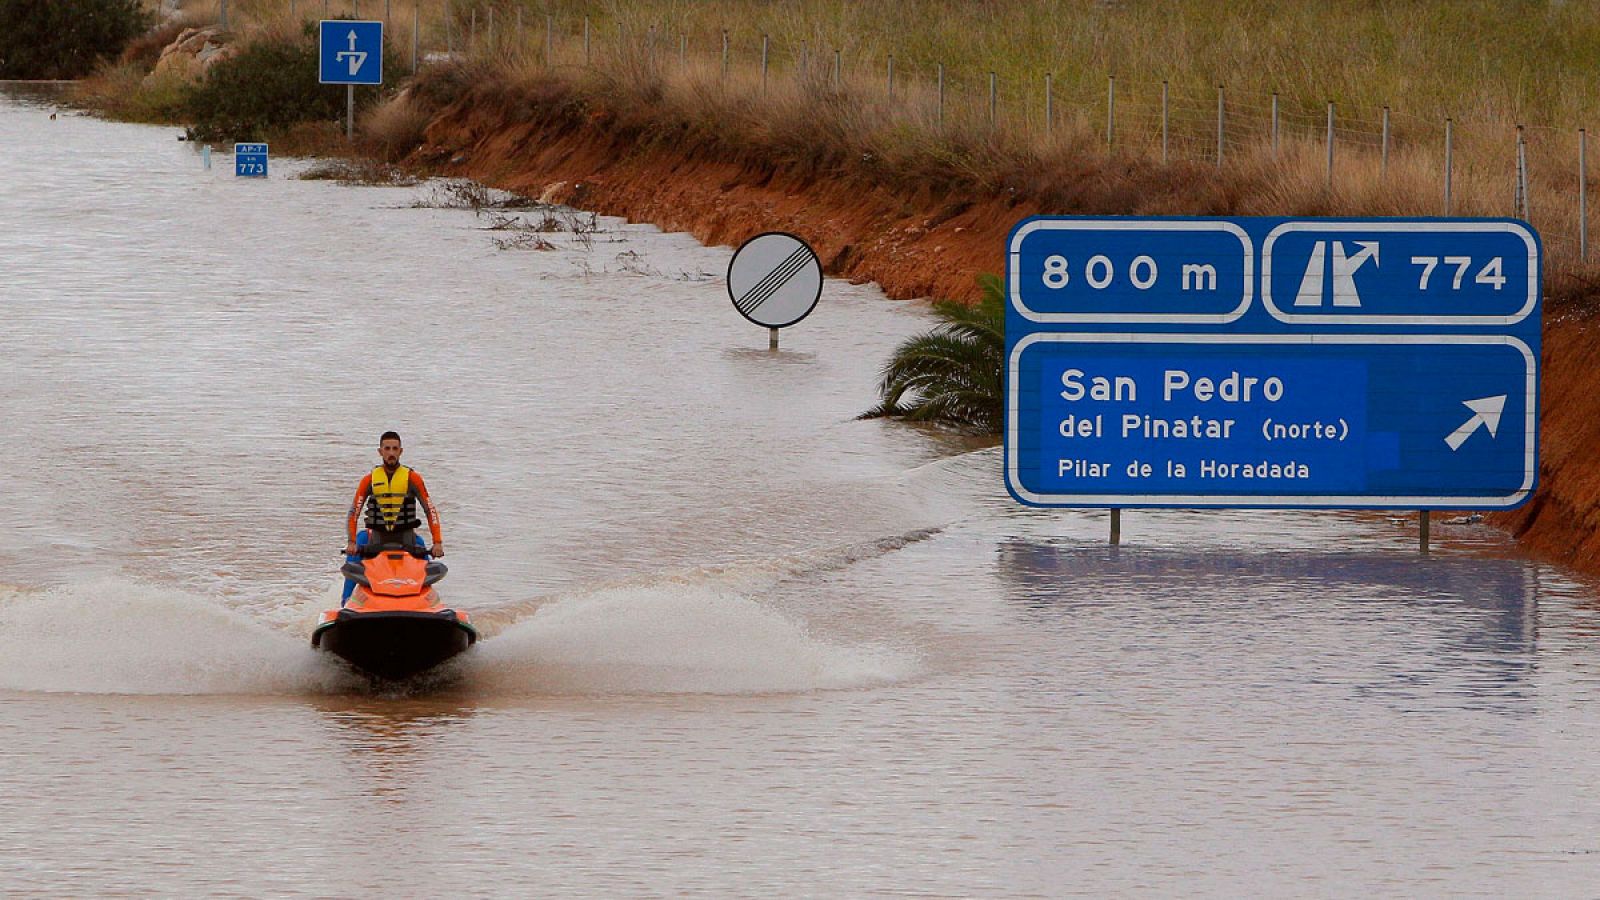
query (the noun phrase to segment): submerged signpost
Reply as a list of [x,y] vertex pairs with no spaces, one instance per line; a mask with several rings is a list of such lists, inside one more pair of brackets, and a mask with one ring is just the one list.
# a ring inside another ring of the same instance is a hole
[[769,350],[778,351],[779,329],[796,324],[810,314],[820,298],[823,282],[820,260],[810,245],[797,236],[783,232],[765,232],[745,241],[730,260],[726,284],[729,297],[737,311],[746,319],[769,330]]
[[235,143],[234,148],[235,170],[236,177],[257,177],[264,178],[268,176],[269,154],[269,145],[265,143]]
[[383,23],[379,21],[337,20],[321,20],[319,24],[319,82],[325,84],[342,84],[347,86],[347,139],[353,139],[354,85],[378,85],[382,84]]
[[1419,509],[1468,509],[1506,509],[1527,500],[1536,480],[1540,319],[1540,246],[1525,222],[1498,219],[1038,218],[1020,222],[1008,241],[1006,468],[1007,489],[1025,505],[1113,508],[1131,507],[1302,507]]

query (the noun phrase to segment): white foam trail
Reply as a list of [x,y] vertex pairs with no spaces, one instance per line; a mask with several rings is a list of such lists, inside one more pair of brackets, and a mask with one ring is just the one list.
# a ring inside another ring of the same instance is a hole
[[311,649],[303,635],[272,629],[215,601],[171,589],[110,579],[37,591],[0,594],[0,690],[126,694],[247,694],[320,692],[348,689],[355,683],[352,676]]
[[555,600],[481,645],[465,659],[465,673],[475,687],[521,693],[762,693],[854,688],[905,680],[918,670],[915,654],[880,644],[842,644],[817,637],[800,622],[767,605],[730,590],[723,580],[695,583],[679,575],[657,584],[608,588]]

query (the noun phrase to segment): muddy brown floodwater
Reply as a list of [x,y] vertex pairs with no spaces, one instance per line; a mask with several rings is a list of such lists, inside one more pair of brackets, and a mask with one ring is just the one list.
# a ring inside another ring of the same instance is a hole
[[[1521,557],[1482,525],[1441,525],[1439,552],[1418,557],[1411,529],[1380,514],[1130,511],[1121,549],[1106,548],[1103,513],[1026,511],[1004,496],[997,451],[896,424],[859,420],[889,349],[929,323],[922,308],[831,281],[814,316],[785,334],[781,353],[731,308],[720,282],[731,251],[603,217],[592,230],[542,232],[554,249],[497,249],[493,216],[428,205],[447,189],[350,187],[288,178],[305,164],[279,159],[268,181],[234,179],[224,153],[209,172],[171,130],[48,115],[48,99],[12,90],[0,102],[0,456],[8,531],[0,555],[0,889],[9,893],[328,896],[752,894],[1590,895],[1600,888],[1600,672],[1594,587]],[[381,431],[397,428],[442,509],[452,572],[441,589],[484,622],[487,638],[441,678],[400,691],[376,691],[307,647],[313,615],[333,601],[343,513]]]

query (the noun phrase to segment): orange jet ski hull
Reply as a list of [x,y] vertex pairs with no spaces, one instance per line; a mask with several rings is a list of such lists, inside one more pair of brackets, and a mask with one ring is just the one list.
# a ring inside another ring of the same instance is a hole
[[348,563],[343,571],[358,582],[354,592],[344,608],[326,611],[311,636],[312,646],[335,654],[361,672],[383,680],[403,680],[432,669],[463,652],[476,642],[477,634],[466,613],[443,606],[432,584],[444,576],[443,563],[427,561],[410,552],[391,550],[385,546],[358,563]]

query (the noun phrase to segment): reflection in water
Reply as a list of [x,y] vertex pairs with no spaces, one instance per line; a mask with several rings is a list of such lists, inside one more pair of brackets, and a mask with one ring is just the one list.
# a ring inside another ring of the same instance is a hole
[[1254,634],[1313,620],[1348,625],[1351,637],[1375,622],[1395,656],[1375,661],[1374,673],[1387,669],[1398,680],[1420,684],[1432,678],[1447,679],[1465,693],[1523,697],[1534,665],[1539,589],[1538,567],[1525,560],[1312,550],[1256,552],[1213,548],[1203,551],[1121,547],[1013,537],[999,543],[997,565],[1010,599],[1040,623],[1061,617],[1118,616],[1133,607],[1156,627],[1171,627],[1168,615],[1193,627],[1216,626],[1247,641]]
[[348,776],[363,786],[361,792],[402,802],[418,776],[427,768],[427,760],[437,757],[437,746],[451,732],[464,726],[477,713],[474,705],[445,697],[388,698],[354,695],[307,697],[307,705],[318,712],[331,739],[332,763],[337,763]]

